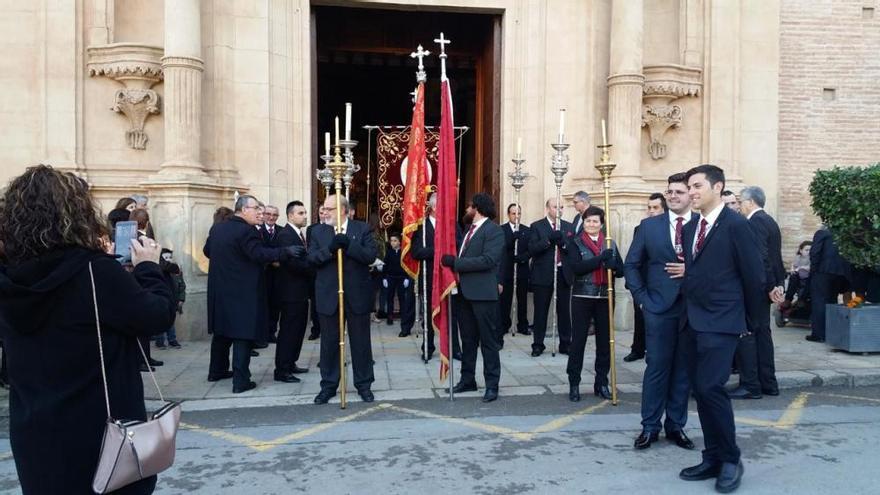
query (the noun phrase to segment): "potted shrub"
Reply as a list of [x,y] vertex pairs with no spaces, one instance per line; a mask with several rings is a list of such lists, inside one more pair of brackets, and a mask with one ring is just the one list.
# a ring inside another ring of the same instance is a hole
[[817,171],[809,188],[812,198],[813,209],[830,231],[842,257],[852,264],[854,272],[851,282],[857,294],[854,304],[848,306],[838,305],[829,306],[826,315],[826,342],[833,347],[853,352],[880,352],[880,303],[880,256],[880,163],[865,167],[836,167],[830,170]]

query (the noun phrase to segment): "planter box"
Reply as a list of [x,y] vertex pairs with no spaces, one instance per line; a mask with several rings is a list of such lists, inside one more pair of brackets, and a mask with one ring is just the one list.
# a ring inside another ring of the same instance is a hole
[[851,309],[843,305],[826,305],[826,343],[832,347],[850,352],[880,352],[880,305],[868,305]]

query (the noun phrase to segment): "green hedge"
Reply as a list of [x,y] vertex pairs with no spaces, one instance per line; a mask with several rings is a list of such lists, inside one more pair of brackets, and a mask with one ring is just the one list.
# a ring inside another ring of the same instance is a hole
[[880,267],[880,163],[865,167],[836,167],[830,170],[817,171],[809,187],[812,198],[812,208],[832,233],[842,256],[857,267]]

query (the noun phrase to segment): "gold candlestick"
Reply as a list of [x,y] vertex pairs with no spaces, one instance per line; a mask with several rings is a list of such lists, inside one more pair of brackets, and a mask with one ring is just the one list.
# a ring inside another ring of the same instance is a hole
[[[603,121],[603,144],[598,146],[602,151],[600,161],[595,167],[601,175],[603,180],[604,204],[606,218],[605,229],[606,249],[612,249],[612,236],[610,206],[611,175],[617,164],[610,160],[610,149],[612,145],[606,143],[604,120]],[[614,300],[614,275],[613,270],[607,269],[608,291],[609,330],[610,362],[610,374],[612,401],[612,405],[618,405],[616,384],[615,345]]]
[[[339,356],[340,378],[340,409],[346,409],[346,387],[345,350],[345,326],[344,303],[344,290],[343,257],[342,253],[337,253],[338,296],[339,332]],[[343,184],[343,178],[349,166],[342,158],[340,145],[338,141],[335,146],[335,153],[332,161],[326,165],[332,173],[334,182],[336,205],[336,223],[335,230],[337,234],[342,233],[343,215],[341,208],[341,195]]]

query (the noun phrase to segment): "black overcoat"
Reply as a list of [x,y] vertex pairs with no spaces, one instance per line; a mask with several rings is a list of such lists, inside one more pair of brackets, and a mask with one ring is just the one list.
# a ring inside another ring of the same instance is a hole
[[[359,221],[348,220],[345,233],[349,240],[349,246],[345,250],[343,258],[344,296],[347,312],[360,315],[370,313],[372,304],[371,283],[369,265],[374,262],[378,254],[378,249],[367,224]],[[335,315],[338,309],[338,281],[336,257],[329,249],[335,233],[333,226],[323,224],[312,226],[309,231],[308,244],[308,260],[316,269],[315,287],[317,312],[323,315]]]

